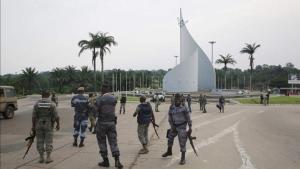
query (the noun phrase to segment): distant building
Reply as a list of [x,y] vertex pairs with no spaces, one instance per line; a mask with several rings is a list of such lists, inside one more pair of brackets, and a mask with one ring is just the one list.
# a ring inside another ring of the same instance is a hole
[[211,90],[215,89],[216,85],[215,80],[215,71],[212,64],[205,53],[203,51],[195,41],[187,29],[183,20],[181,10],[180,12],[180,18],[179,22],[180,30],[180,64],[177,65],[164,76],[163,81],[163,90],[169,92],[194,92],[206,90]]

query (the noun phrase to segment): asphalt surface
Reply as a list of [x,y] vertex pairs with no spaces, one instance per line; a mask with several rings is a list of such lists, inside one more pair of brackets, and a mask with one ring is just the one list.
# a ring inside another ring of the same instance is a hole
[[[300,169],[300,105],[274,105],[268,106],[254,105],[226,105],[225,109],[225,113],[219,113],[214,103],[207,105],[208,113],[199,112],[199,104],[193,104],[192,121],[193,119],[193,135],[198,138],[194,141],[199,157],[195,156],[188,141],[187,144],[187,150],[186,165],[182,166],[179,165],[180,155],[177,137],[174,143],[173,150],[173,156],[165,158],[160,157],[166,150],[167,146],[166,131],[169,127],[166,117],[169,104],[165,103],[160,106],[161,111],[156,114],[161,120],[159,131],[160,139],[153,135],[149,146],[150,152],[145,155],[138,155],[137,152],[140,147],[136,137],[136,120],[130,117],[138,103],[127,103],[127,115],[119,117],[118,132],[120,136],[121,152],[123,163],[126,163],[125,168],[144,169],[172,168],[211,169]],[[15,114],[15,118],[10,120],[0,119],[1,131],[1,151],[0,155],[1,169],[20,168],[70,168],[75,169],[83,166],[76,163],[76,160],[68,161],[72,157],[82,159],[82,154],[78,151],[73,150],[71,146],[72,138],[73,111],[70,107],[70,101],[71,95],[67,96],[60,96],[58,109],[61,120],[61,130],[54,135],[55,149],[54,153],[61,154],[72,154],[65,159],[59,160],[55,164],[41,166],[36,163],[37,154],[34,145],[26,160],[21,159],[25,149],[26,144],[24,140],[31,128],[31,114],[33,104],[40,96],[32,96],[19,100],[19,109]],[[97,145],[95,139],[89,136],[88,144],[92,145],[82,152],[84,156],[92,160],[86,162],[85,168],[99,168],[96,163],[99,162]],[[132,134],[135,138],[130,137]]]

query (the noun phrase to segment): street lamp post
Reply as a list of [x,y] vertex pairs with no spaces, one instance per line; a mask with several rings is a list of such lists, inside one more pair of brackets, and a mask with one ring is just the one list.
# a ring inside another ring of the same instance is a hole
[[178,56],[174,56],[176,61],[175,64],[176,62],[175,67],[177,64],[177,60]]
[[212,49],[211,61],[213,65],[213,46],[215,42],[216,44],[216,41],[209,41],[209,42],[212,46],[212,47],[211,51]]

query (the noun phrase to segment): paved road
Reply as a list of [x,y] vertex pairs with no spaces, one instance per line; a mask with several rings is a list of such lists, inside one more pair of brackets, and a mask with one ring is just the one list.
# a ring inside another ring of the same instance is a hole
[[[193,153],[189,144],[187,147],[187,162],[185,166],[178,165],[180,154],[177,140],[175,141],[172,157],[162,158],[161,155],[166,149],[166,130],[169,126],[165,117],[169,104],[162,104],[161,108],[161,112],[155,113],[157,120],[161,126],[159,129],[160,139],[155,136],[152,129],[149,130],[152,137],[150,144],[150,153],[146,155],[138,155],[137,153],[140,147],[136,134],[136,119],[132,118],[132,114],[137,103],[131,103],[127,105],[127,114],[119,116],[118,131],[119,142],[121,151],[121,160],[125,164],[125,168],[144,169],[172,168],[211,169],[300,169],[300,105],[290,105],[282,106],[278,105],[265,107],[259,106],[226,105],[225,113],[218,113],[213,103],[208,105],[208,113],[204,114],[199,112],[197,103],[192,105],[194,110],[192,114],[193,126],[193,135],[197,137],[195,143],[199,156],[197,158]],[[72,119],[73,113],[69,103],[70,96],[64,96],[60,98],[59,111],[62,120],[61,131],[55,132],[54,147],[54,163],[47,165],[37,163],[37,153],[34,146],[25,160],[21,158],[25,150],[24,148],[25,144],[24,139],[30,128],[32,103],[39,97],[35,96],[20,100],[20,109],[16,114],[15,118],[11,120],[0,120],[1,124],[1,168],[7,169],[20,168],[50,168],[57,169],[98,168],[97,163],[99,160],[98,147],[94,135],[89,133],[85,147],[81,149],[71,147],[72,139],[71,133],[72,131]]]

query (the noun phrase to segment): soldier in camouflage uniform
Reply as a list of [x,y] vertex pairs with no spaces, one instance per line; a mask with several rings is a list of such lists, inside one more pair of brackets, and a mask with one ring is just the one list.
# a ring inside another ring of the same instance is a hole
[[[190,118],[190,114],[187,109],[186,107],[181,105],[182,98],[181,98],[180,94],[176,94],[175,97],[175,105],[170,107],[169,114],[168,112],[169,118],[169,122],[171,129],[169,129],[167,133],[168,143],[168,147],[167,152],[162,155],[162,157],[172,156],[172,148],[174,140],[174,138],[178,135],[179,142],[180,146],[181,156],[180,164],[183,165],[185,164],[185,160],[186,144],[188,135],[190,135],[192,131],[192,122]],[[186,132],[187,125],[189,126],[189,130],[187,131]]]
[[79,147],[83,147],[84,145],[84,140],[86,136],[85,137],[85,132],[88,126],[88,122],[89,112],[90,109],[88,99],[83,95],[84,93],[84,88],[82,87],[80,87],[76,90],[78,91],[78,95],[74,96],[71,101],[71,106],[74,107],[75,112],[74,119],[74,131],[73,135],[74,139],[73,146],[76,147],[77,147],[77,139],[80,134],[80,142]]
[[191,106],[192,102],[192,98],[190,94],[188,94],[186,100],[188,104],[188,105],[189,112],[192,112]]
[[199,101],[198,99],[200,106],[200,111],[203,110],[203,97],[202,92],[199,97]]
[[146,102],[146,98],[143,94],[141,97],[140,95],[140,103],[137,107],[135,112],[133,115],[133,117],[137,116],[138,127],[137,131],[138,133],[138,137],[143,147],[139,152],[139,154],[147,154],[149,151],[147,147],[148,143],[149,143],[148,136],[148,131],[149,125],[152,121],[155,125],[155,119],[152,108],[151,104],[148,102]]
[[117,134],[116,127],[117,119],[115,113],[115,109],[117,102],[117,101],[116,97],[110,94],[107,85],[103,85],[102,88],[102,96],[98,96],[96,100],[96,107],[97,113],[98,118],[96,126],[96,132],[98,144],[100,149],[100,153],[103,159],[103,162],[99,162],[98,165],[104,167],[109,167],[109,161],[107,155],[108,155],[107,144],[106,139],[108,139],[112,155],[115,159],[115,167],[119,168],[119,169],[123,168],[123,166],[120,161],[119,159],[120,153],[117,142]]
[[36,102],[33,109],[32,122],[32,132],[36,134],[37,144],[37,149],[40,155],[39,160],[40,164],[44,162],[44,153],[46,150],[46,163],[49,163],[53,161],[51,158],[51,153],[53,149],[53,129],[55,121],[56,123],[56,130],[60,130],[59,117],[56,108],[56,104],[49,99],[50,93],[46,90],[42,92],[42,99]]
[[174,93],[171,97],[171,105],[170,106],[174,105],[175,101],[175,95]]
[[181,102],[182,106],[186,106],[185,105],[186,100],[184,94],[181,94]]
[[[90,109],[89,112],[89,118],[91,125],[89,128],[89,131],[93,133],[94,134],[96,134],[95,129],[95,106],[94,108],[96,101],[96,100],[93,94],[94,93],[89,93],[89,97],[88,100]],[[94,128],[94,132],[93,130]]]
[[122,94],[120,101],[120,115],[123,109],[123,114],[125,114],[126,109],[125,108],[127,99],[125,94]]
[[160,100],[158,94],[156,94],[154,98],[155,98],[155,112],[159,112],[158,108],[161,103],[160,104]]
[[203,113],[207,113],[206,108],[207,101],[206,96],[207,95],[203,95],[202,100],[202,107]]

